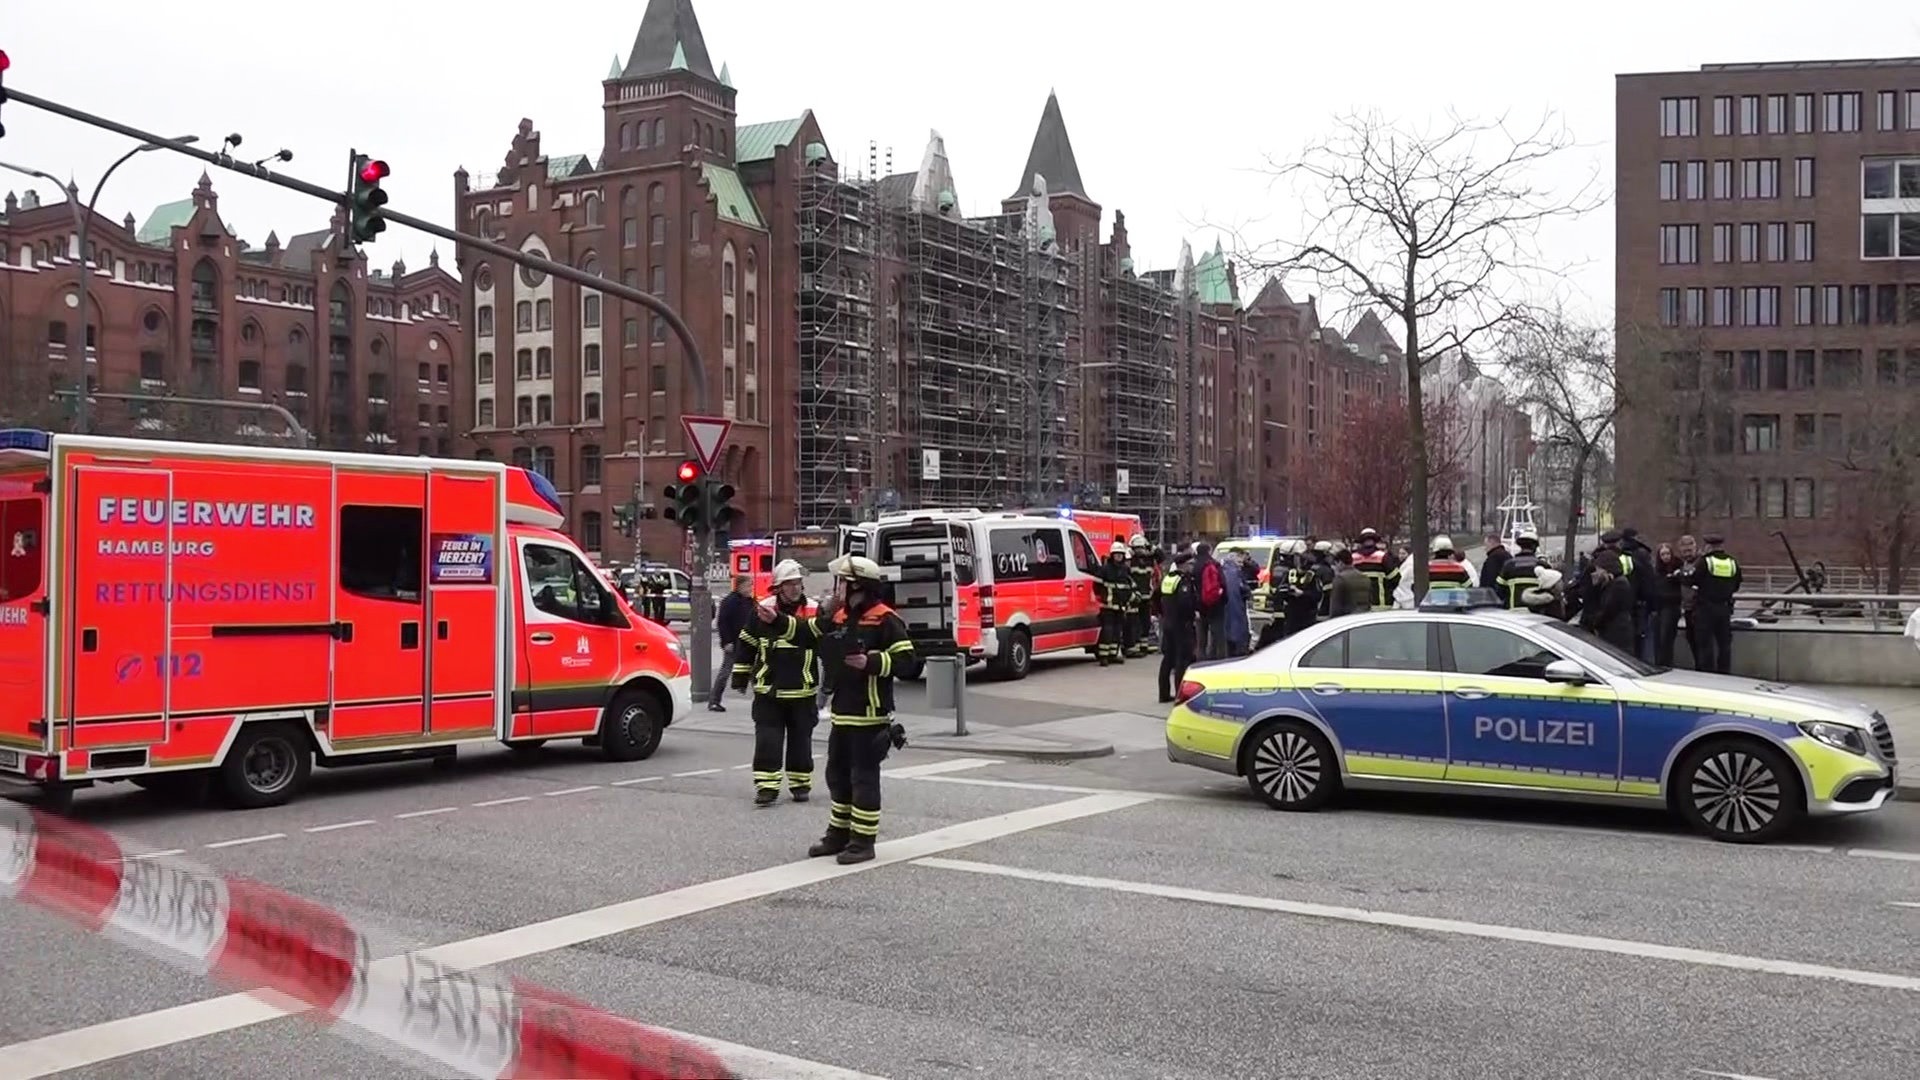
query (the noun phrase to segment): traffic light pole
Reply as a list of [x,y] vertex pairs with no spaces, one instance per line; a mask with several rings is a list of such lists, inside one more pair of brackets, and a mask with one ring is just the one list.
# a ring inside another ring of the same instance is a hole
[[[688,325],[674,308],[657,296],[558,262],[382,207],[380,218],[461,245],[647,309],[664,320],[683,346],[686,376],[693,385],[698,410],[711,414],[711,391],[698,345]],[[235,172],[337,205],[352,214],[351,191],[337,191],[273,172],[262,165],[238,161],[228,154],[200,150],[179,139],[165,137],[8,86],[7,101],[32,107]],[[712,615],[707,577],[710,554],[707,535],[696,534],[690,577],[692,695],[695,701],[704,701],[712,684]]]

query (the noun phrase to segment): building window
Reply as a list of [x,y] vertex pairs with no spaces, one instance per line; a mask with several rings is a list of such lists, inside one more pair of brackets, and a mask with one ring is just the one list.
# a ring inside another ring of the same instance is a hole
[[731,349],[736,347],[736,321],[733,313],[723,314],[723,347]]
[[541,331],[552,330],[552,301],[547,299],[541,299],[535,303],[535,320],[534,329]]
[[516,304],[515,313],[516,332],[531,332],[533,328],[533,304],[528,301],[521,301]]
[[1698,263],[1698,225],[1666,225],[1660,227],[1660,263],[1683,265]]
[[655,264],[650,271],[650,292],[654,295],[665,298],[668,294],[667,268],[663,265]]
[[1815,241],[1814,221],[1801,221],[1793,223],[1792,245],[1793,261],[1800,262],[1809,262],[1814,260]]
[[1822,95],[1822,131],[1829,133],[1851,133],[1860,131],[1861,94],[1857,92],[1830,92]]
[[[731,245],[728,245],[723,258],[722,273],[723,295],[730,297],[736,295],[737,271]],[[1663,170],[1668,163],[1663,163]]]
[[1740,291],[1740,325],[1752,327],[1768,327],[1777,326],[1779,321],[1779,291],[1777,287],[1743,287]]
[[599,447],[589,443],[580,449],[580,462],[579,485],[584,488],[599,487],[602,482],[602,455]]
[[1863,217],[1862,257],[1868,259],[1909,259],[1920,258],[1920,214],[1870,214]]
[[1791,388],[1797,390],[1814,389],[1817,385],[1817,355],[1813,349],[1801,349],[1794,352]]
[[1660,132],[1663,137],[1692,137],[1697,135],[1698,109],[1698,99],[1691,97],[1662,99],[1660,105]]
[[1703,326],[1705,315],[1706,293],[1705,288],[1686,288],[1684,296],[1684,324],[1688,326]]
[[622,247],[632,248],[638,246],[638,223],[635,217],[627,217],[622,220]]
[[516,424],[520,426],[530,425],[534,419],[533,400],[530,395],[522,395],[516,398]]
[[668,338],[668,327],[664,318],[658,315],[653,315],[650,320],[651,334],[650,332],[651,341],[655,344],[664,344]]
[[1731,326],[1733,296],[1732,289],[1728,287],[1717,287],[1712,290],[1710,325],[1718,327]]
[[1815,159],[1808,157],[1795,158],[1795,196],[1799,198],[1812,198],[1815,194]]
[[1815,95],[1811,93],[1794,94],[1793,103],[1794,110],[1793,119],[1793,131],[1798,134],[1811,133],[1814,129],[1815,103]]
[[1658,198],[1663,201],[1669,201],[1679,199],[1680,162],[1662,161],[1658,168]]
[[1718,223],[1713,225],[1711,234],[1712,246],[1711,258],[1714,263],[1727,263],[1732,260],[1733,240],[1733,225],[1729,223]]
[[553,375],[552,348],[543,346],[536,350],[535,379],[551,379]]
[[256,360],[241,360],[238,365],[238,385],[239,389],[259,391],[260,385],[261,363]]
[[494,332],[494,313],[491,305],[482,305],[476,309],[476,335],[483,337],[493,336]]
[[1757,95],[1746,95],[1741,97],[1739,105],[1739,134],[1744,135],[1756,135],[1760,132],[1761,97]]
[[494,358],[492,352],[480,352],[476,358],[476,383],[480,385],[491,385],[494,380]]
[[1876,112],[1877,130],[1885,132],[1897,130],[1897,94],[1893,91],[1879,91],[1876,95]]
[[595,377],[602,374],[602,366],[601,347],[597,344],[587,344],[583,350],[583,374],[588,377]]
[[1813,286],[1801,285],[1794,288],[1794,324],[1798,326],[1814,325],[1815,295]]
[[1733,198],[1733,161],[1722,159],[1713,162],[1712,185],[1712,198],[1718,200]]
[[1746,453],[1771,453],[1779,450],[1780,416],[1776,414],[1764,415],[1750,414],[1742,418],[1742,450]]
[[637,318],[628,318],[622,321],[622,341],[624,346],[631,347],[637,346],[640,340],[639,325]]
[[1782,262],[1787,260],[1787,222],[1769,222],[1765,228],[1765,259],[1769,262]]
[[1757,223],[1741,223],[1739,227],[1738,262],[1749,263],[1758,261],[1759,251],[1760,228]]
[[582,404],[582,417],[585,422],[596,423],[601,420],[601,395],[596,392],[590,392],[583,395]]
[[1772,519],[1785,517],[1786,488],[1784,479],[1772,478],[1764,481],[1764,502],[1763,513],[1765,517]]
[[1718,96],[1713,99],[1712,108],[1712,134],[1718,136],[1730,135],[1733,131],[1733,118],[1734,98],[1730,96]]
[[598,227],[602,224],[601,217],[601,201],[597,195],[589,194],[583,198],[584,223],[588,227]]
[[1844,313],[1842,288],[1837,285],[1824,285],[1821,290],[1821,302],[1820,321],[1822,325],[1833,326],[1842,324]]
[[483,428],[490,428],[494,426],[495,420],[495,404],[492,398],[483,398],[478,401],[477,412],[477,426]]
[[1683,195],[1686,200],[1700,200],[1705,197],[1706,181],[1706,162],[1699,160],[1685,162]]
[[1810,518],[1814,516],[1816,504],[1816,486],[1814,480],[1807,478],[1797,478],[1792,481],[1792,488],[1790,510],[1792,518]]
[[540,394],[535,397],[535,423],[543,425],[552,424],[554,417],[552,396],[545,394]]
[[1781,94],[1768,95],[1767,104],[1766,130],[1768,134],[1783,134],[1786,130],[1788,102],[1788,96]]
[[655,245],[662,245],[666,242],[667,234],[667,224],[665,216],[660,214],[653,214],[650,219],[650,242]]
[[530,381],[533,377],[533,358],[531,349],[521,349],[516,352],[515,381]]
[[552,447],[541,446],[535,448],[533,452],[533,468],[551,483],[555,478],[555,452]]
[[1862,164],[1862,200],[1903,199],[1920,198],[1920,159],[1870,159]]
[[581,315],[583,328],[598,328],[601,323],[601,297],[597,294],[589,294],[582,297]]

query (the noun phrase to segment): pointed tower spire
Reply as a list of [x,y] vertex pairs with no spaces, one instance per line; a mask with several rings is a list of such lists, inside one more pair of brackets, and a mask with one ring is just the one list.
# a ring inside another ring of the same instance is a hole
[[658,74],[673,70],[685,70],[712,81],[719,82],[690,0],[649,0],[628,61],[621,74],[627,78]]
[[733,85],[729,66],[723,62],[719,76],[719,83],[732,89]]
[[615,54],[612,60],[609,72],[606,78],[609,80],[619,79],[622,75],[623,66],[618,55],[619,54]]
[[1057,96],[1050,92],[1017,189],[1008,201],[1026,198],[1031,187],[1033,175],[1038,174],[1045,178],[1048,191],[1053,194],[1072,194],[1091,201],[1084,187]]

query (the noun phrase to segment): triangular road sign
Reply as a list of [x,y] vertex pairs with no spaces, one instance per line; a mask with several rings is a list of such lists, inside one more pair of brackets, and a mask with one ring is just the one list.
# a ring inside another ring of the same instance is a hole
[[682,422],[687,439],[704,472],[711,472],[733,424],[732,420],[720,417],[697,415],[683,415]]

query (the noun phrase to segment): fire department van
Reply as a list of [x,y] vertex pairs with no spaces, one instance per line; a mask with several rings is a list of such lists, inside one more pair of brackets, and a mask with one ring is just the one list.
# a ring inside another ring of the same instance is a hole
[[1104,555],[1113,543],[1130,544],[1134,536],[1145,535],[1142,520],[1138,514],[1064,508],[1032,509],[1025,512],[1040,516],[1071,520],[1080,526],[1098,551]]
[[752,579],[754,594],[758,596],[767,596],[771,589],[772,571],[775,564],[774,552],[775,542],[768,538],[752,538],[729,541],[730,571],[733,576],[746,576]]
[[[885,569],[936,555],[946,562],[951,580],[951,609],[942,616],[956,627],[956,644],[975,661],[984,661],[998,678],[1026,678],[1034,655],[1071,650],[1089,651],[1097,644],[1099,604],[1093,587],[1101,557],[1084,531],[1073,520],[1022,513],[965,509],[900,511],[850,529],[842,539],[842,551],[868,555]],[[918,627],[936,600],[903,583],[895,586],[894,606],[913,630]]]
[[551,739],[583,738],[615,761],[651,756],[666,726],[690,712],[690,669],[676,635],[637,617],[565,534],[560,497],[538,473],[494,463],[124,440],[15,431],[0,434],[0,780],[49,788],[57,798],[93,782],[126,779],[145,787],[185,790],[210,778],[239,806],[273,805],[297,795],[314,767],[454,755],[460,745],[497,741],[527,749]]

